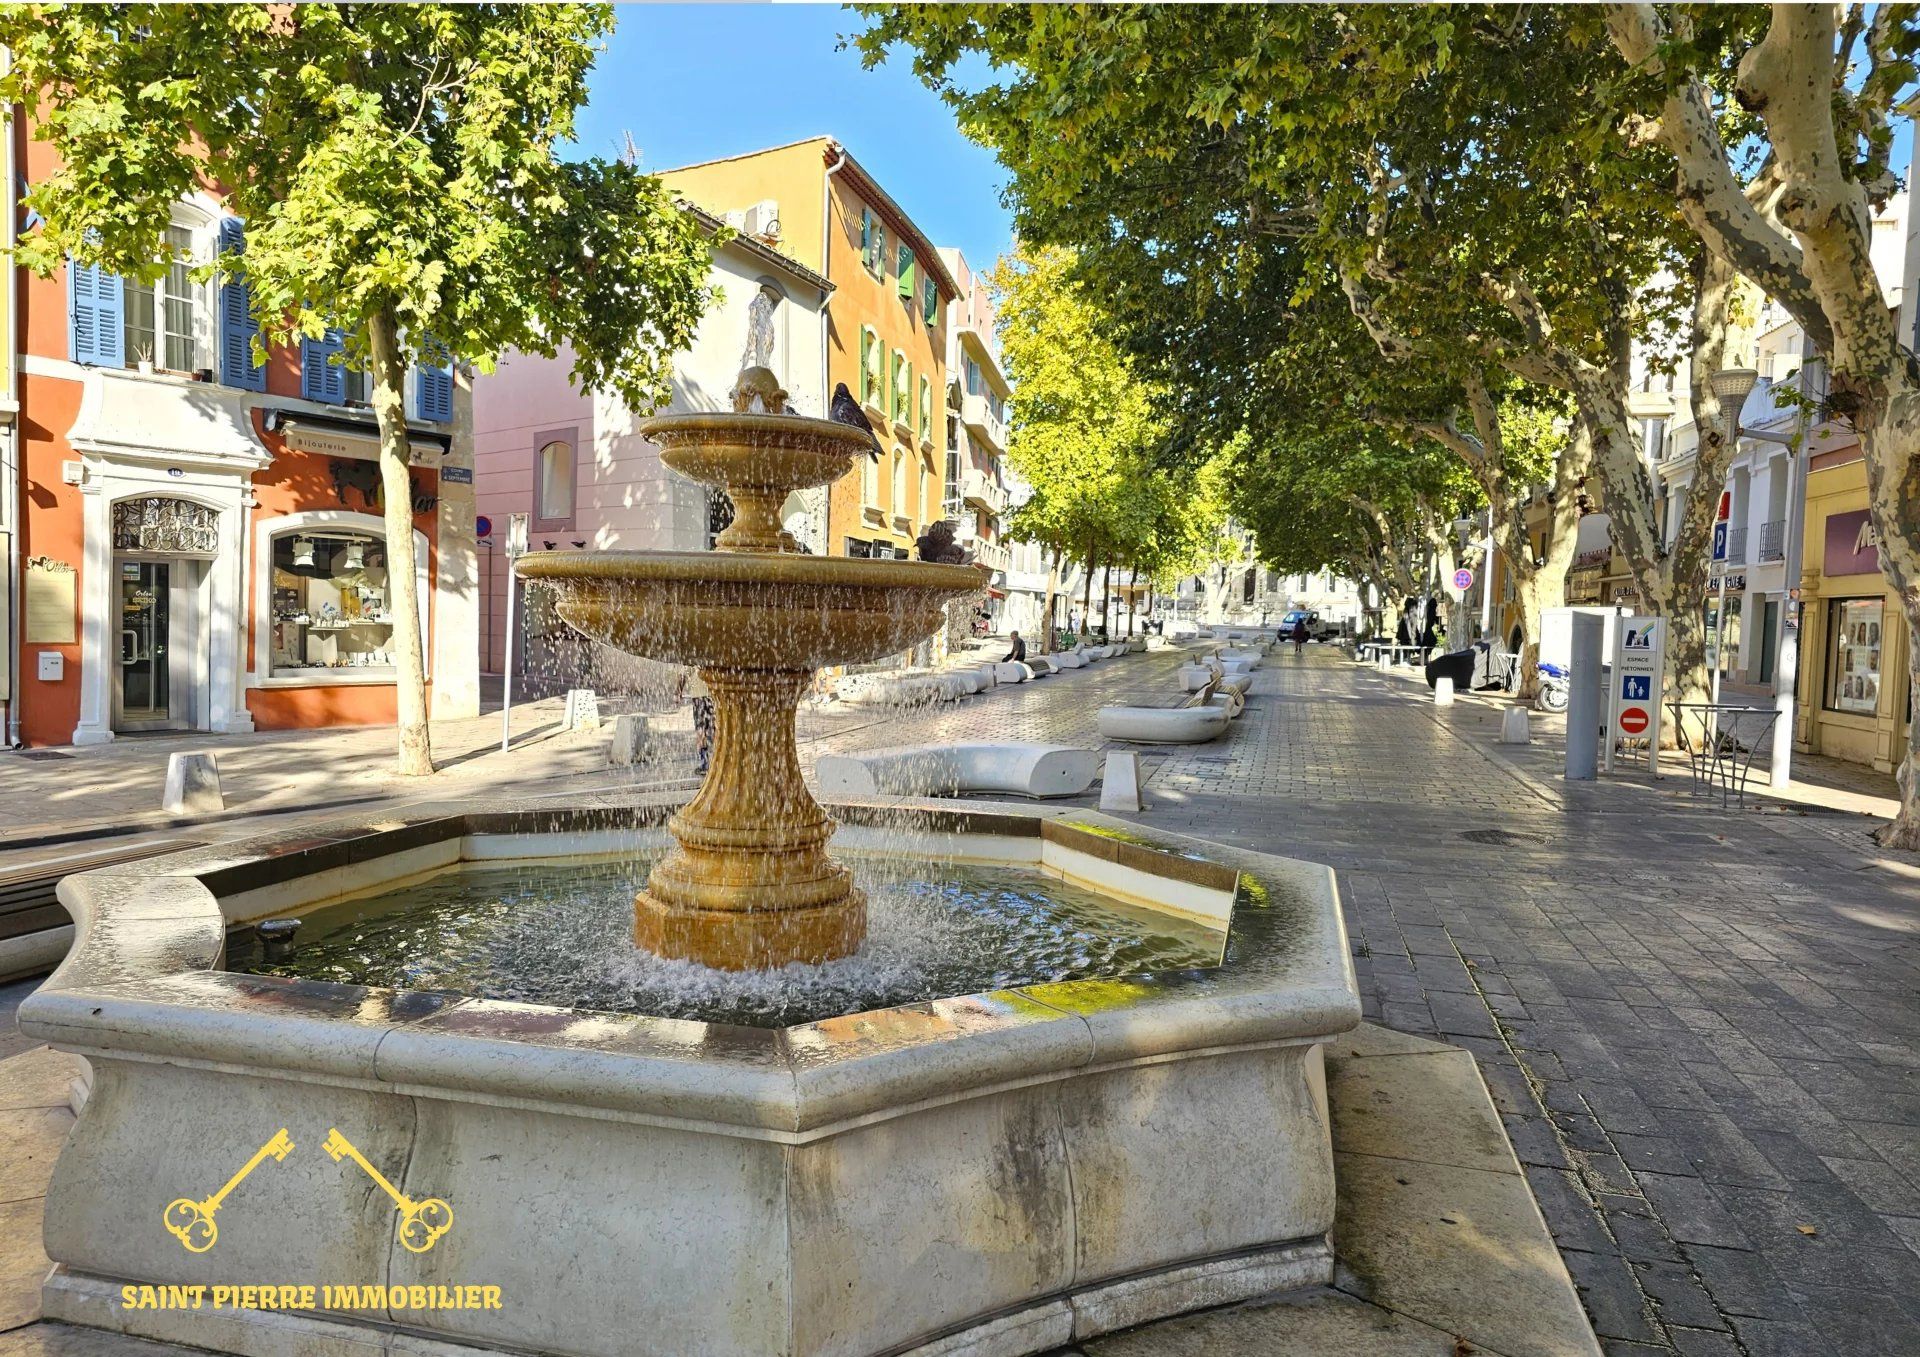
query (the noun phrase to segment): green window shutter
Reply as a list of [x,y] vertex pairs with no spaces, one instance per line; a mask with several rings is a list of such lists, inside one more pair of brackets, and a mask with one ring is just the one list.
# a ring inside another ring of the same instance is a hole
[[897,286],[899,295],[911,301],[916,292],[916,265],[914,255],[910,247],[904,245],[899,248]]
[[861,215],[861,236],[860,241],[863,260],[871,267],[875,222],[871,211],[863,207]]
[[933,326],[937,322],[939,297],[937,285],[933,277],[930,275],[923,280],[922,291],[923,319],[928,326]]

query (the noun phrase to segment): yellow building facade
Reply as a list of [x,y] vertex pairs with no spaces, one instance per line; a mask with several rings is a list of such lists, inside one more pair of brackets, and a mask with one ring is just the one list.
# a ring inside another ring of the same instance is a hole
[[1892,771],[1897,768],[1905,752],[1909,714],[1909,635],[1898,599],[1880,571],[1877,543],[1869,518],[1865,466],[1857,444],[1814,455],[1809,463],[1801,588],[1796,748]]
[[860,401],[883,447],[879,462],[864,458],[828,492],[824,535],[831,555],[908,557],[916,537],[943,514],[947,312],[960,290],[931,242],[898,204],[838,141],[822,137],[663,172],[660,177],[676,193],[823,274],[836,285],[826,312],[826,380],[823,392],[792,392],[795,409],[822,415],[835,384],[844,383]]

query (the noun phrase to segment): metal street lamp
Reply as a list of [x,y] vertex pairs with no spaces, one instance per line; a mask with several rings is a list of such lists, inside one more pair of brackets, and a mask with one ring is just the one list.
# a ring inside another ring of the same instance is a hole
[[[1797,686],[1799,581],[1802,565],[1804,530],[1806,458],[1802,455],[1809,419],[1805,397],[1809,367],[1820,359],[1810,357],[1801,367],[1801,397],[1792,435],[1757,429],[1743,429],[1740,414],[1759,376],[1750,368],[1728,368],[1709,376],[1709,383],[1721,401],[1722,422],[1728,437],[1786,447],[1789,471],[1785,539],[1783,546],[1783,587],[1774,668],[1776,714],[1770,756],[1770,786],[1783,787],[1791,781],[1791,760]],[[1717,641],[1724,643],[1724,608],[1722,604]],[[1718,684],[1718,653],[1714,678]]]

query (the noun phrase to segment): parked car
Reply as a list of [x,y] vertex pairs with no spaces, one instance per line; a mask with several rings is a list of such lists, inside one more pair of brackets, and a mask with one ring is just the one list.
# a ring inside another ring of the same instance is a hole
[[1284,637],[1290,635],[1297,621],[1305,618],[1307,626],[1309,638],[1317,641],[1326,639],[1334,633],[1334,627],[1315,610],[1294,609],[1287,612],[1283,617],[1279,625],[1279,634]]

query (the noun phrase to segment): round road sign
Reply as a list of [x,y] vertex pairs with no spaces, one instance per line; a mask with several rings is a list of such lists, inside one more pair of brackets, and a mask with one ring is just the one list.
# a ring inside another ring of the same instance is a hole
[[1650,724],[1650,717],[1645,708],[1634,706],[1621,708],[1618,719],[1621,730],[1630,735],[1637,735],[1645,732]]
[[1460,568],[1453,573],[1453,582],[1456,589],[1465,590],[1471,587],[1474,581],[1474,574],[1470,569]]

